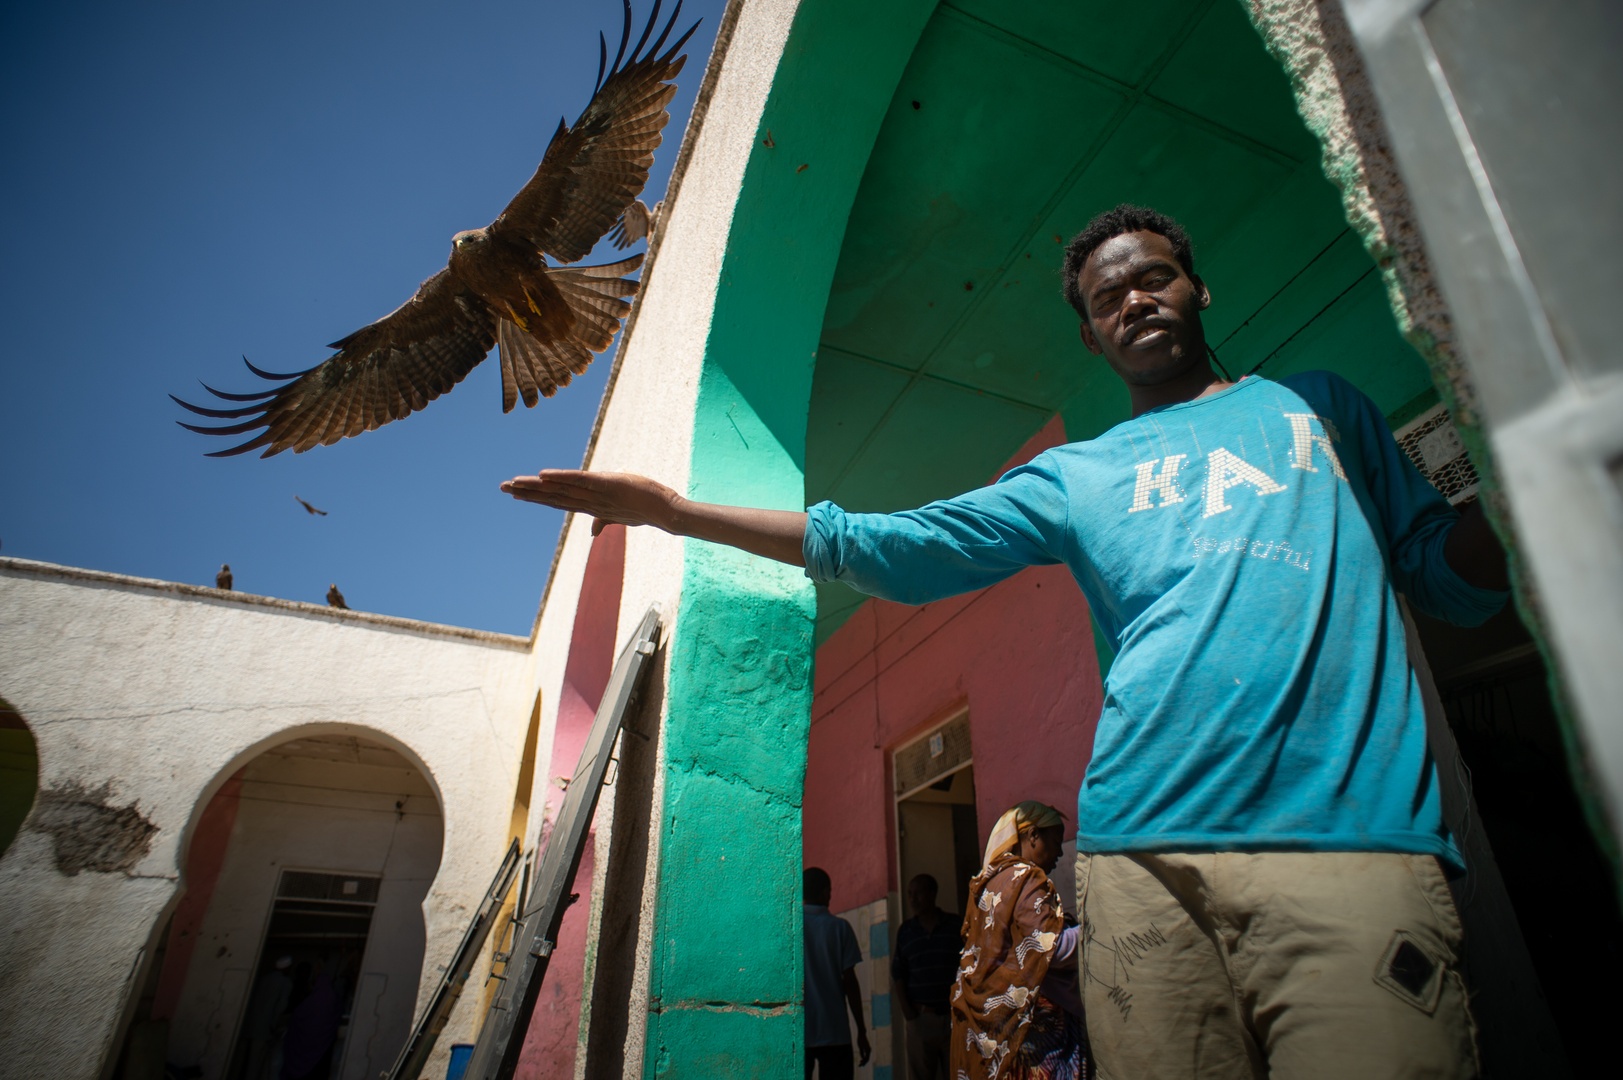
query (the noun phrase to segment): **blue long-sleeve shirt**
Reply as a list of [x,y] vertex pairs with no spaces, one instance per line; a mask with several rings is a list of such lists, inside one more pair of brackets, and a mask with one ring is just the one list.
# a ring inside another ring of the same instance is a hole
[[1420,610],[1456,623],[1473,626],[1500,609],[1508,594],[1469,586],[1445,562],[1442,546],[1457,515],[1402,454],[1375,405],[1344,379],[1317,371],[1274,382],[1253,376],[1206,398],[1153,409],[1091,440],[1053,448],[986,488],[890,516],[849,514],[827,501],[811,508],[803,547],[809,577],[840,581],[871,595],[914,605],[988,586],[1029,565],[1066,563],[1115,648],[1093,751],[1079,794],[1077,848],[1094,852],[1222,850],[1355,850],[1429,853],[1458,866],[1459,856],[1444,826],[1418,683],[1409,661],[1394,585]]

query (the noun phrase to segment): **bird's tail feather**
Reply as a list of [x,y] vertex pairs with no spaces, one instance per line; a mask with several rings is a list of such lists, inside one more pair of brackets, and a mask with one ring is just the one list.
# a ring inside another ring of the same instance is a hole
[[574,374],[584,371],[591,358],[590,352],[571,341],[544,343],[506,319],[501,319],[498,330],[504,413],[511,411],[521,396],[527,407],[534,407],[542,396],[550,397],[562,386],[568,385]]
[[566,336],[550,341],[527,332],[508,319],[497,320],[504,413],[512,410],[521,397],[527,407],[534,407],[541,397],[549,397],[589,367],[594,355],[607,349],[631,308],[626,298],[635,295],[640,283],[623,276],[642,266],[643,254],[611,264],[549,268],[546,274],[575,318]]
[[[620,278],[638,269],[646,258],[642,252],[614,263],[589,266],[577,266],[552,267],[547,270],[557,284],[557,277],[571,275],[583,278],[596,279]],[[629,295],[635,291],[636,282],[628,282],[632,286],[631,291],[621,295]]]

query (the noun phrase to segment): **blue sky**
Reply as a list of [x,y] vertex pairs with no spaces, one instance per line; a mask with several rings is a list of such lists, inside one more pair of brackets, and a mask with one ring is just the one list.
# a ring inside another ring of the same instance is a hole
[[[357,609],[527,635],[563,516],[501,496],[495,485],[517,472],[580,463],[613,352],[550,401],[503,416],[495,355],[424,411],[375,431],[300,455],[206,459],[204,453],[232,444],[177,428],[184,414],[165,394],[205,400],[198,378],[224,390],[258,390],[239,357],[270,371],[301,370],[331,355],[324,345],[388,313],[444,264],[454,231],[487,225],[531,175],[560,116],[573,121],[588,100],[598,66],[598,30],[619,34],[619,0],[471,0],[461,3],[260,2],[6,5],[0,23],[8,61],[0,70],[0,135],[7,150],[0,176],[0,462],[0,554],[212,586],[219,563],[231,563],[238,590],[318,603],[334,581]],[[721,14],[722,0],[687,0],[680,24],[702,17],[644,199],[651,204],[663,193]],[[330,514],[308,516],[295,493]],[[603,244],[588,262],[614,260]]]

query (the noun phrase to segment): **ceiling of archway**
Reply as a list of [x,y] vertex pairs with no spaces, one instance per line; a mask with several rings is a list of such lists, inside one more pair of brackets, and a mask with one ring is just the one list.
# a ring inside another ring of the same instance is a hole
[[[1058,294],[1062,243],[1094,214],[1125,200],[1155,207],[1180,219],[1193,237],[1197,269],[1213,291],[1206,332],[1227,370],[1273,376],[1314,368],[1336,370],[1364,388],[1387,413],[1403,412],[1431,389],[1424,365],[1398,334],[1373,263],[1345,222],[1338,196],[1319,169],[1319,147],[1295,111],[1288,83],[1235,0],[1154,0],[1127,5],[1100,0],[1009,3],[1005,0],[956,0],[941,4],[922,35],[880,130],[851,213],[825,315],[808,418],[805,483],[808,503],[828,498],[853,511],[891,511],[985,484],[1002,463],[1057,411],[1071,439],[1093,437],[1128,417],[1126,390],[1078,341],[1076,316]],[[840,585],[819,586],[819,644],[865,598]]]

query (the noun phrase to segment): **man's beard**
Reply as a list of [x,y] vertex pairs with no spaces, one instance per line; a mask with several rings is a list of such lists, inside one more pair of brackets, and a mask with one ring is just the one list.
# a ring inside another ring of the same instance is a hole
[[1198,356],[1191,356],[1192,350],[1187,342],[1175,341],[1170,350],[1162,357],[1146,365],[1130,367],[1111,365],[1121,379],[1132,386],[1151,387],[1163,385],[1187,374],[1190,369],[1198,364]]

